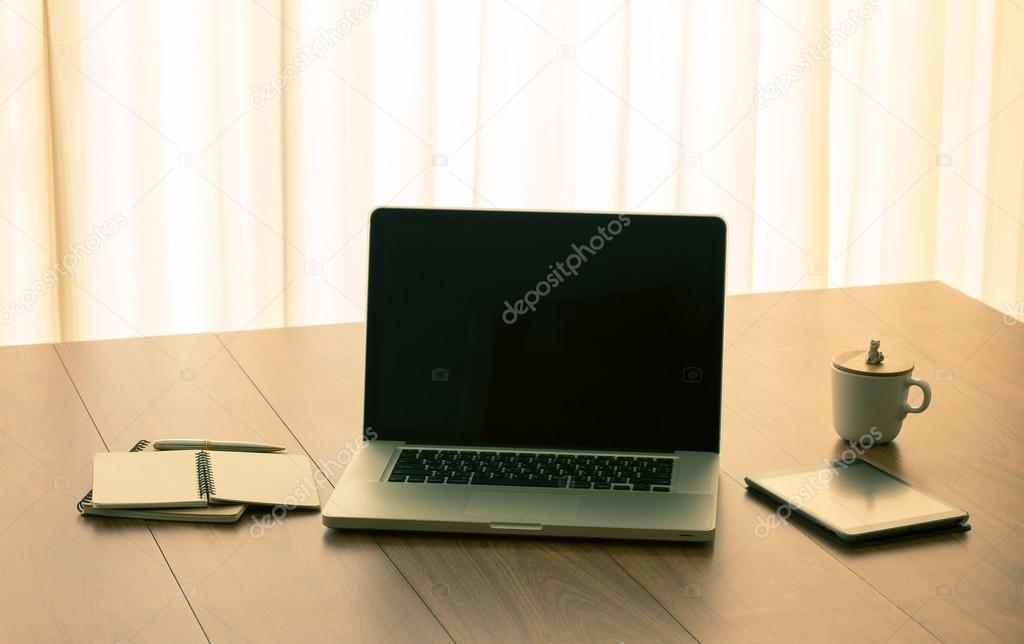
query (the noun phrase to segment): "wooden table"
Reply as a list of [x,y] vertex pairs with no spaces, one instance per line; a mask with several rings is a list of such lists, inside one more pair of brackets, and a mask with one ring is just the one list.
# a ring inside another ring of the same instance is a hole
[[[211,526],[80,517],[74,503],[90,487],[92,454],[105,450],[126,450],[138,439],[187,435],[274,442],[307,454],[336,482],[360,429],[364,327],[357,324],[0,348],[0,642],[43,641],[272,642],[287,641],[765,641],[1023,641],[1024,632],[1024,325],[938,282],[913,284],[730,297],[728,302],[721,495],[717,537],[712,545],[694,545],[328,531],[317,513],[292,512],[279,523],[251,510],[238,524]],[[910,356],[935,390],[930,411],[909,419],[896,443],[872,449],[866,457],[970,512],[974,531],[861,550],[845,548],[794,522],[758,535],[754,528],[773,508],[745,491],[743,476],[753,471],[817,462],[843,449],[830,427],[829,358],[840,350],[864,346],[869,338],[880,338],[886,351]]]

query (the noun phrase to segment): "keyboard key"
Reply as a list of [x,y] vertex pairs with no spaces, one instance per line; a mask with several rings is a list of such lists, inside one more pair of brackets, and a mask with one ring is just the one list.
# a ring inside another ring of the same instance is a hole
[[407,476],[403,474],[397,474],[393,473],[388,477],[388,482],[405,482]]
[[392,470],[392,474],[396,475],[409,476],[427,476],[429,473],[429,471],[425,469],[413,469],[397,468]]
[[423,483],[426,479],[426,477],[421,475],[416,476],[410,476],[407,478],[407,482],[412,483]]
[[431,476],[426,479],[426,483],[445,483],[445,476]]
[[621,484],[613,484],[612,487],[613,490],[631,490],[631,487],[629,485]]
[[661,492],[668,492],[670,491],[670,487],[666,486],[652,486],[652,491]]
[[639,477],[632,482],[636,483],[641,483],[651,485],[670,485],[671,481],[671,477]]
[[495,478],[478,479],[474,479],[472,484],[479,485],[512,486],[535,487],[558,487],[558,481],[547,479],[531,479],[521,478],[493,477]]

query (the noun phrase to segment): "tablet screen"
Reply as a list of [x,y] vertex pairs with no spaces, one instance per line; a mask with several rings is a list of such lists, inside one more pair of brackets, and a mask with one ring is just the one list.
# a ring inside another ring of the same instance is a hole
[[940,519],[964,513],[956,508],[925,495],[904,482],[865,462],[859,460],[849,464],[839,461],[833,462],[832,467],[807,468],[800,471],[792,470],[752,477],[752,481],[789,505],[844,533],[860,533],[876,529]]

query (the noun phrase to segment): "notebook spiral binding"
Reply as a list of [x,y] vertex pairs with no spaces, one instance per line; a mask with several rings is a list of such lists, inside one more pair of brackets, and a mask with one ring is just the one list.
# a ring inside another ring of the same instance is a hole
[[[92,489],[77,503],[76,507],[79,513],[84,513],[83,505],[92,501]],[[139,440],[128,452],[139,452],[145,449],[151,442],[147,440]]]
[[198,483],[198,492],[200,497],[205,497],[209,500],[210,495],[216,493],[215,486],[210,465],[210,459],[209,454],[205,451],[199,451],[196,455],[196,467]]

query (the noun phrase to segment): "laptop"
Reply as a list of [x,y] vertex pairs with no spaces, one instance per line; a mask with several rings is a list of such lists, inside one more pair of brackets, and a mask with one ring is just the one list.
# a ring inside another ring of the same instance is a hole
[[726,226],[721,218],[710,216],[392,208],[372,212],[370,230],[364,414],[364,444],[347,467],[322,515],[325,526],[334,528],[695,541],[712,540],[716,524],[721,419]]

